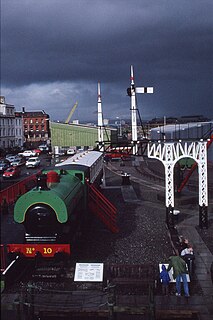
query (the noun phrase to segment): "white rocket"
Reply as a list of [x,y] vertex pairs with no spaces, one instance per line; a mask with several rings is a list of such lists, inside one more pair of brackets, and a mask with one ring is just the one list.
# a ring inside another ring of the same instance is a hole
[[103,119],[102,106],[101,95],[101,91],[100,82],[98,82],[98,139],[99,147],[99,151],[104,151],[104,142]]

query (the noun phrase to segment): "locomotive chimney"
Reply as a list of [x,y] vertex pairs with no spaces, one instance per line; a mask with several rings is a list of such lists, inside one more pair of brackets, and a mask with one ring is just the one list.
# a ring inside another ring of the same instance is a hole
[[49,188],[47,186],[47,175],[45,174],[40,174],[42,175],[38,175],[37,178],[37,189],[44,190],[49,190]]

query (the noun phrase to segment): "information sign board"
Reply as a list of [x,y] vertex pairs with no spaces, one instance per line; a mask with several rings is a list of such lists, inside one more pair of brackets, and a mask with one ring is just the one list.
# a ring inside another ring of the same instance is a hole
[[76,263],[75,273],[74,277],[74,281],[78,281],[95,282],[102,282],[103,280],[103,263]]

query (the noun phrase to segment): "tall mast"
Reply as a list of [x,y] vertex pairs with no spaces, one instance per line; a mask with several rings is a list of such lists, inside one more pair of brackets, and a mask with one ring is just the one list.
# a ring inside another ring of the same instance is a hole
[[99,151],[104,151],[104,146],[103,123],[103,119],[102,106],[101,95],[101,91],[100,82],[98,82],[98,139],[99,147]]
[[130,106],[132,122],[132,137],[133,151],[133,155],[138,154],[138,146],[137,127],[137,115],[136,98],[136,94],[141,93],[145,94],[148,93],[148,94],[153,93],[153,87],[135,87],[134,76],[133,67],[131,64],[130,77],[130,88],[127,88],[127,93],[131,98],[131,106]]
[[131,87],[131,104],[130,108],[131,112],[132,128],[132,134],[133,150],[133,154],[137,154],[138,150],[137,141],[137,117],[136,100],[135,90],[134,77],[133,66],[131,65],[130,77]]

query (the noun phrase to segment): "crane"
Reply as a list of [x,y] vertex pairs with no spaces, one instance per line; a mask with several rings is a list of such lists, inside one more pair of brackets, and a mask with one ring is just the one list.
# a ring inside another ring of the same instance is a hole
[[78,102],[76,102],[72,108],[66,120],[65,121],[66,125],[67,124],[69,123],[72,116],[78,104]]

